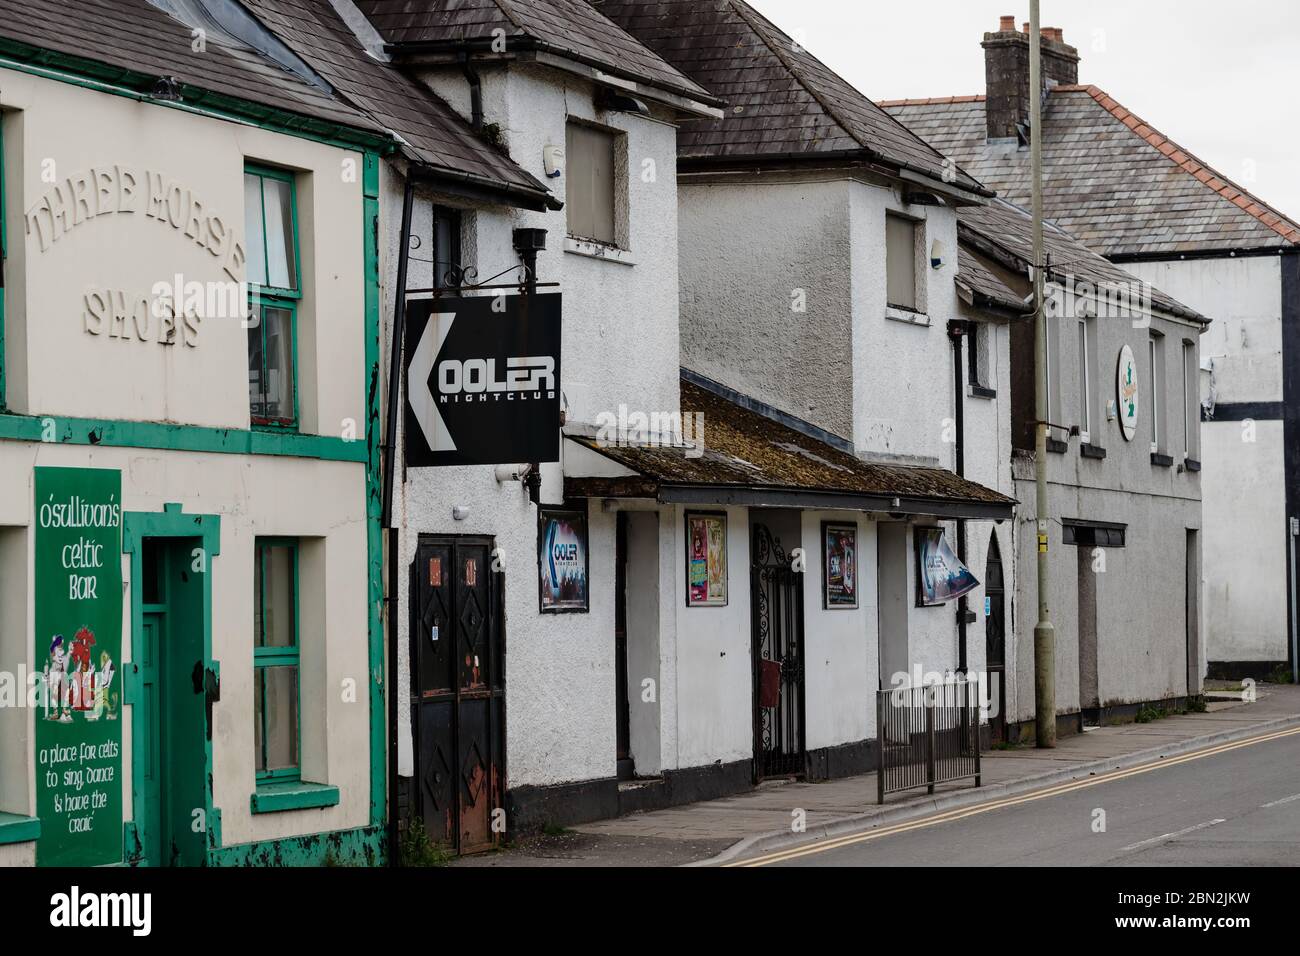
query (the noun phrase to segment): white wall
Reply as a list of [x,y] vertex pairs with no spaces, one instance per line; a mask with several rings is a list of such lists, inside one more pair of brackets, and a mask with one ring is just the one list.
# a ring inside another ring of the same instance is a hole
[[[676,142],[675,127],[659,118],[595,111],[591,82],[536,64],[514,64],[508,69],[484,68],[483,92],[486,122],[497,125],[513,159],[565,198],[566,178],[545,179],[542,148],[550,143],[563,147],[568,116],[591,120],[625,133],[628,164],[619,192],[627,197],[627,247],[621,255],[598,258],[567,251],[565,212],[530,212],[468,203],[451,196],[422,195],[415,221],[427,222],[429,199],[465,209],[462,264],[476,266],[481,281],[519,262],[510,233],[519,226],[548,229],[547,248],[538,259],[538,280],[559,283],[563,298],[562,385],[571,424],[595,424],[598,414],[627,405],[630,411],[669,412],[679,409]],[[400,608],[408,608],[408,570],[420,533],[492,536],[505,555],[508,788],[611,778],[615,772],[615,515],[593,503],[589,515],[590,611],[585,614],[543,615],[538,612],[537,513],[518,483],[497,484],[492,466],[407,471],[396,498],[395,517],[402,530],[397,580]],[[385,166],[384,213],[392,227],[384,254],[384,324],[391,322],[402,183]],[[676,766],[675,676],[666,673],[659,687],[660,759],[638,757],[638,767]],[[440,94],[468,116],[467,83],[459,70],[429,72],[424,78]],[[399,773],[412,772],[409,703],[399,696]],[[542,501],[555,504],[563,502],[563,465],[543,464]],[[660,666],[675,661],[674,628],[660,626]],[[410,287],[429,286],[428,265],[412,262]],[[409,678],[408,641],[400,640],[398,687]],[[676,621],[677,611],[661,597],[661,622]],[[451,511],[456,504],[469,508],[469,518],[455,522]],[[638,722],[638,739],[645,744],[647,728]],[[663,580],[673,582],[664,557]],[[674,542],[680,529],[664,532]],[[639,683],[632,707],[640,704]],[[407,628],[403,610],[399,632]]]
[[[1203,495],[1205,539],[1203,543],[1204,613],[1209,661],[1280,661],[1288,658],[1287,607],[1287,525],[1282,422],[1209,421],[1202,426]],[[1280,258],[1268,257],[1125,264],[1125,268],[1214,320],[1201,342],[1201,355],[1211,360],[1216,403],[1279,402],[1283,399]]]
[[[809,559],[804,581],[805,639],[806,747],[813,750],[866,740],[875,735],[875,692],[879,683],[876,523],[859,514],[815,511],[803,511],[802,516],[802,544]],[[825,609],[825,569],[822,523],[827,521],[858,526],[858,564],[859,606],[855,609]]]
[[1203,568],[1207,652],[1209,661],[1286,661],[1288,632],[1286,578],[1288,555],[1286,503],[1282,480],[1284,472],[1284,429],[1282,421],[1262,421],[1251,424],[1240,422],[1207,422],[1202,425],[1204,517]]
[[[947,321],[959,317],[960,302],[956,294],[956,215],[949,207],[905,206],[897,190],[857,181],[849,186],[851,233],[853,400],[855,446],[860,452],[920,459],[952,469],[955,455],[951,440],[945,441],[944,434],[953,417],[951,348],[947,336]],[[896,321],[887,306],[885,266],[885,217],[890,210],[923,221],[925,255],[917,261],[918,279],[924,283],[926,310],[922,325]],[[938,271],[930,267],[930,250],[936,239],[947,249],[944,265]]]
[[727,607],[687,607],[685,584],[687,543],[685,517],[687,509],[679,506],[673,509],[673,541],[676,618],[675,698],[676,704],[676,768],[688,768],[753,758],[753,690],[751,640],[749,516],[746,508],[698,509],[725,511],[728,518],[728,601]]
[[[852,391],[847,388],[827,388],[828,383],[848,383],[852,378],[851,353],[853,311],[848,264],[850,236],[849,181],[842,179],[776,175],[757,181],[745,175],[726,180],[686,179],[681,188],[680,229],[682,301],[682,365],[754,398],[846,438],[852,438]],[[882,248],[884,223],[880,222]]]

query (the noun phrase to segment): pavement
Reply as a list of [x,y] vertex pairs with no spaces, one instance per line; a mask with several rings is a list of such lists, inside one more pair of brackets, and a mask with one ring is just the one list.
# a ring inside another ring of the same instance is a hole
[[1060,739],[1054,751],[1026,747],[986,752],[982,755],[983,786],[975,788],[966,782],[938,787],[933,797],[922,791],[891,796],[883,806],[877,805],[875,773],[820,783],[772,781],[739,795],[587,824],[511,846],[502,851],[456,861],[455,866],[652,866],[717,865],[881,826],[1143,764],[1275,730],[1300,725],[1300,686],[1259,684],[1255,701],[1210,702],[1205,713],[1174,716],[1147,723],[1107,727]]

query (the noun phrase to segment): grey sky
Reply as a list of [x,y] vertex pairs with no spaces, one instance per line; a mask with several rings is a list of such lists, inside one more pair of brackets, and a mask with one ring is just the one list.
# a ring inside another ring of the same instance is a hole
[[[1065,41],[1081,51],[1080,82],[1098,85],[1152,126],[1293,219],[1300,219],[1300,110],[1294,68],[1300,61],[1300,2],[1282,0],[1042,0],[1043,25],[1063,28]],[[1028,0],[929,0],[905,5],[879,0],[750,0],[761,12],[874,100],[984,93],[982,33],[997,29],[1000,14],[1015,15],[1019,24],[1028,20]]]

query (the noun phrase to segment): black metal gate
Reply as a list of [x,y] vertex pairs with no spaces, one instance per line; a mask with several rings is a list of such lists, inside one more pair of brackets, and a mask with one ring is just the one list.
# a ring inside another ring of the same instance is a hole
[[504,821],[503,798],[505,787],[505,728],[504,637],[501,575],[491,571],[492,541],[484,538],[438,538],[421,536],[411,574],[411,658],[413,735],[416,760],[414,812],[421,816],[430,839],[464,854],[490,848],[499,842]]
[[805,774],[804,624],[802,575],[794,570],[789,559],[766,525],[756,524],[753,533],[753,565],[751,572],[755,779]]
[[887,794],[925,787],[930,794],[934,794],[936,785],[969,779],[978,787],[981,783],[979,736],[979,682],[963,680],[877,691],[878,768],[877,775],[878,802],[883,804]]

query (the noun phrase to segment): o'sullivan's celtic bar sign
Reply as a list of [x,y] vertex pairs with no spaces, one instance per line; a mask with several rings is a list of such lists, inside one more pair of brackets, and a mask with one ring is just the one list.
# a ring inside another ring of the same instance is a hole
[[35,723],[36,805],[42,828],[36,851],[38,865],[89,866],[121,861],[123,835],[121,733],[121,682],[117,672],[121,649],[123,606],[121,476],[118,470],[39,468],[35,469],[35,661],[41,675]]

